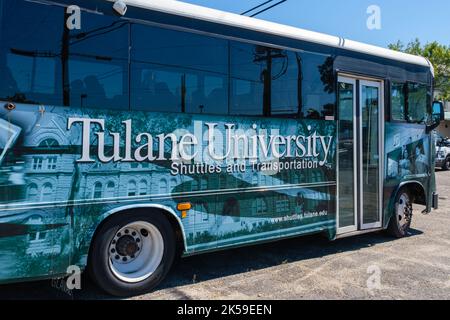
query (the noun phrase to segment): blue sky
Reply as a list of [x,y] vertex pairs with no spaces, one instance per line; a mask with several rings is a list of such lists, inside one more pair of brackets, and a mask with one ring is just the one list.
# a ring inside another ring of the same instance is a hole
[[[400,40],[405,43],[409,42],[417,37],[423,42],[437,41],[446,45],[450,45],[450,1],[446,0],[317,0],[310,1],[302,0],[288,0],[287,2],[259,16],[259,18],[320,32],[344,37],[350,39],[385,47],[390,43]],[[182,1],[231,12],[240,13],[263,2],[263,0],[184,0]],[[365,24],[369,16],[366,12],[369,5],[378,5],[381,10],[381,30],[369,30]]]

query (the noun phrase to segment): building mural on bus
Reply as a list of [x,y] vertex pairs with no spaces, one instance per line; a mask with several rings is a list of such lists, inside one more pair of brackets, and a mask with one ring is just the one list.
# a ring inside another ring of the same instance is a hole
[[423,126],[419,125],[415,128],[409,124],[406,131],[404,125],[398,124],[387,124],[386,129],[386,136],[387,172],[387,180],[407,180],[428,173],[430,160],[430,139]]
[[[333,121],[271,119],[255,118],[229,118],[225,121],[219,117],[163,114],[123,113],[18,105],[16,111],[1,110],[0,128],[2,137],[8,137],[2,144],[0,186],[0,261],[3,265],[1,279],[38,276],[49,271],[53,274],[63,273],[68,264],[85,265],[92,235],[109,210],[131,204],[154,203],[164,205],[176,211],[176,203],[190,201],[194,207],[182,221],[189,252],[251,242],[257,240],[333,229],[335,222],[335,125]],[[89,143],[83,140],[86,128],[81,119],[98,121],[89,125]],[[223,146],[231,136],[232,129],[241,134],[232,146]],[[162,134],[166,136],[161,145],[156,139],[150,145],[147,140]],[[182,155],[190,161],[178,159],[173,145],[178,145],[178,156]],[[128,136],[133,136],[131,146],[126,147]],[[115,149],[113,139],[122,136]],[[227,150],[231,159],[217,160],[224,157]],[[250,156],[252,147],[257,152]],[[216,160],[208,155],[211,150]],[[282,153],[290,157],[279,157]],[[252,141],[252,131],[256,136]],[[197,138],[197,146],[192,143]],[[153,148],[153,155],[148,151]]]

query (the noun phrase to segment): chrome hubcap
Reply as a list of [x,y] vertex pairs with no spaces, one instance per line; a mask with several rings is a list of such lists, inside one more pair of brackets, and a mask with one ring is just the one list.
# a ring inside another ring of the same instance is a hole
[[119,262],[124,262],[124,263],[133,261],[139,255],[141,251],[141,247],[139,245],[142,241],[140,235],[136,230],[130,229],[125,229],[118,232],[111,243],[110,248],[110,252],[111,258]]
[[128,283],[134,283],[142,281],[151,276],[156,270],[162,261],[164,249],[164,242],[161,234],[155,226],[147,222],[141,221],[131,223],[118,230],[109,244],[109,263],[112,273],[119,279]]

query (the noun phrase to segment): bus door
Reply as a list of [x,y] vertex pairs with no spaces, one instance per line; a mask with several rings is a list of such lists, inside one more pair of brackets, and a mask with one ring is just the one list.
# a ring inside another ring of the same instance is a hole
[[338,234],[342,234],[362,230],[381,228],[382,220],[383,146],[384,137],[383,116],[384,105],[383,100],[383,83],[379,81],[369,81],[364,79],[349,77],[339,77],[338,90],[338,137],[339,141],[338,164],[338,199],[337,228]]

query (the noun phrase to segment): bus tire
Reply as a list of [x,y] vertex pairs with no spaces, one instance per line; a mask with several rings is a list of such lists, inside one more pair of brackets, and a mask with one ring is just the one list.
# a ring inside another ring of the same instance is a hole
[[447,157],[444,162],[442,166],[442,170],[444,171],[448,171],[450,168],[450,156],[447,156]]
[[173,263],[176,251],[176,240],[174,232],[169,221],[162,214],[125,214],[114,216],[105,222],[98,232],[92,244],[88,266],[90,275],[100,288],[112,295],[122,297],[138,295],[148,292],[156,287],[167,275]]
[[410,192],[406,188],[402,188],[398,193],[395,201],[393,213],[390,220],[387,232],[392,236],[398,238],[402,238],[408,235],[412,220],[413,214],[413,208],[412,206],[413,202],[413,198]]

